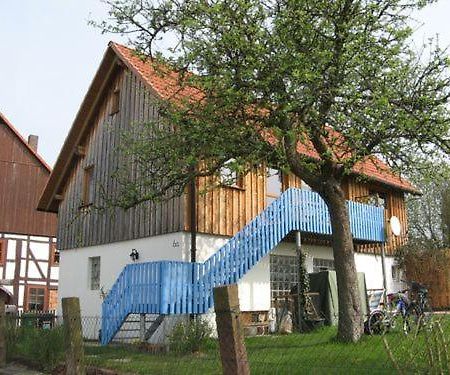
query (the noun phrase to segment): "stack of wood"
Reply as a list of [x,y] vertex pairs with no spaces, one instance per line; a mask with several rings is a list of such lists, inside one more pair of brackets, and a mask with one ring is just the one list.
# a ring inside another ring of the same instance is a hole
[[414,253],[414,255],[406,257],[405,262],[405,266],[406,276],[409,281],[416,281],[426,286],[429,290],[429,295],[433,309],[441,310],[450,308],[450,249],[446,250],[442,250],[428,251],[420,253]]

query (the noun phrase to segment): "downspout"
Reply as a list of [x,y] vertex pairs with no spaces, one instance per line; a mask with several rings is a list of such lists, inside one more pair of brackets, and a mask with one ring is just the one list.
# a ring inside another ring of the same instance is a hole
[[[189,219],[190,223],[190,259],[191,263],[196,263],[197,243],[197,225],[196,194],[196,179],[197,178],[193,177],[189,185],[189,195],[190,217]],[[190,319],[191,321],[195,320],[195,314],[190,313]],[[195,272],[192,272],[192,285],[195,281]],[[191,269],[194,270],[194,268]]]
[[197,243],[197,222],[196,218],[197,214],[196,205],[196,181],[195,176],[190,183],[189,189],[190,209],[190,240],[191,238],[190,245],[190,260],[192,263],[196,263]]

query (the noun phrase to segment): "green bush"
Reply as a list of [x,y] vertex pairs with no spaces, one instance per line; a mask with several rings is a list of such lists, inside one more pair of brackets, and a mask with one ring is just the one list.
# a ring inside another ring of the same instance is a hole
[[63,327],[58,327],[50,329],[45,329],[30,327],[19,327],[12,321],[7,323],[6,330],[7,358],[10,360],[17,358],[29,361],[46,370],[51,370],[60,362],[64,359],[64,334]]
[[20,330],[17,324],[16,319],[12,319],[6,318],[6,329],[5,333],[6,347],[6,354],[7,360],[10,360],[17,356],[17,346],[19,339],[20,334]]
[[176,324],[172,332],[169,336],[169,347],[171,351],[182,354],[199,352],[207,346],[208,340],[212,333],[212,330],[207,321],[198,317],[194,319]]

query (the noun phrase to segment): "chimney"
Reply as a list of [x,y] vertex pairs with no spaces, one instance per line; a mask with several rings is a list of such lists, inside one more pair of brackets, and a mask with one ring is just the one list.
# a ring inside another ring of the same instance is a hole
[[38,144],[38,136],[36,135],[29,135],[28,138],[28,144],[31,148],[32,149],[36,152],[37,152]]

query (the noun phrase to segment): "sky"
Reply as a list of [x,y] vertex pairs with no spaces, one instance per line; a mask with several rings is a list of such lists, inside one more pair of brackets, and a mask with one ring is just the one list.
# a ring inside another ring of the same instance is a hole
[[[117,35],[101,35],[100,31],[87,24],[89,19],[101,20],[107,18],[107,8],[98,0],[0,0],[0,110],[26,139],[30,133],[39,135],[39,152],[50,165],[54,164],[67,134],[110,40],[124,43],[124,39]],[[450,14],[450,0],[441,0],[413,16],[416,20],[413,26],[417,29],[414,43],[417,45],[438,34],[442,46],[450,46],[450,24],[447,19]]]

